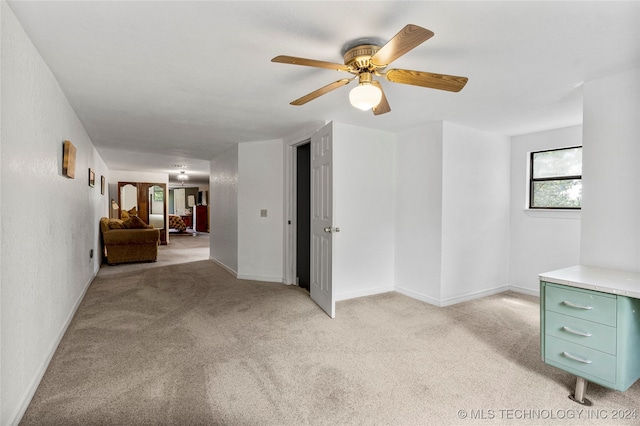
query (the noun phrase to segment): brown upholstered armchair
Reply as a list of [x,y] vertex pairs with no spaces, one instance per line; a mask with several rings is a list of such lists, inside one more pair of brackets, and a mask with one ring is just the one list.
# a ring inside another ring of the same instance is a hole
[[142,261],[155,262],[157,258],[160,231],[151,227],[135,229],[118,228],[114,229],[113,224],[119,220],[110,219],[103,217],[100,221],[100,225],[107,262],[110,265],[121,263]]

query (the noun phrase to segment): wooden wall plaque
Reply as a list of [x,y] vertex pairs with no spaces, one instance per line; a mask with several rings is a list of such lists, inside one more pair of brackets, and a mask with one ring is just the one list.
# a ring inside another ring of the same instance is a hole
[[63,162],[63,175],[69,178],[75,178],[75,170],[76,150],[75,146],[68,140],[64,141]]

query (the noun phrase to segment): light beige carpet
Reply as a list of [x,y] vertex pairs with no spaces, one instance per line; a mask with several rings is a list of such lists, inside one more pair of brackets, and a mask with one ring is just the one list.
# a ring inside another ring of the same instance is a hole
[[26,425],[323,425],[361,424],[372,425],[568,424],[619,425],[640,423],[637,418],[613,419],[617,415],[640,409],[640,382],[623,394],[590,383],[587,394],[595,406],[583,407],[569,400],[576,378],[542,363],[539,353],[539,299],[510,292],[441,309],[392,292],[337,303],[337,318],[329,319],[300,288],[285,285],[236,280],[210,260],[196,262],[100,274],[92,284],[57,351],[21,424]]

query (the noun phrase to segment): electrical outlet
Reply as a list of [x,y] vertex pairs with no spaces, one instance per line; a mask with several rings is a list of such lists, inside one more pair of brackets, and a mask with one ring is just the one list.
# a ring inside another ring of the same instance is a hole
[[267,217],[267,209],[261,209],[260,212],[260,216],[263,217]]

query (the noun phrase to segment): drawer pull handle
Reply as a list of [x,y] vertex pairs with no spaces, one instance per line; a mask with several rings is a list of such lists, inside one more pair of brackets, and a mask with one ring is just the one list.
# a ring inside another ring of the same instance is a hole
[[564,351],[563,354],[564,356],[573,360],[587,364],[591,364],[592,362],[591,360],[583,358],[573,355],[568,352]]
[[589,310],[593,309],[593,307],[591,306],[584,306],[575,304],[569,301],[566,301],[566,300],[562,302],[563,304],[571,307],[580,309]]
[[575,330],[569,327],[565,326],[563,326],[562,329],[567,332],[578,335],[586,337],[592,337],[592,333],[584,332]]

